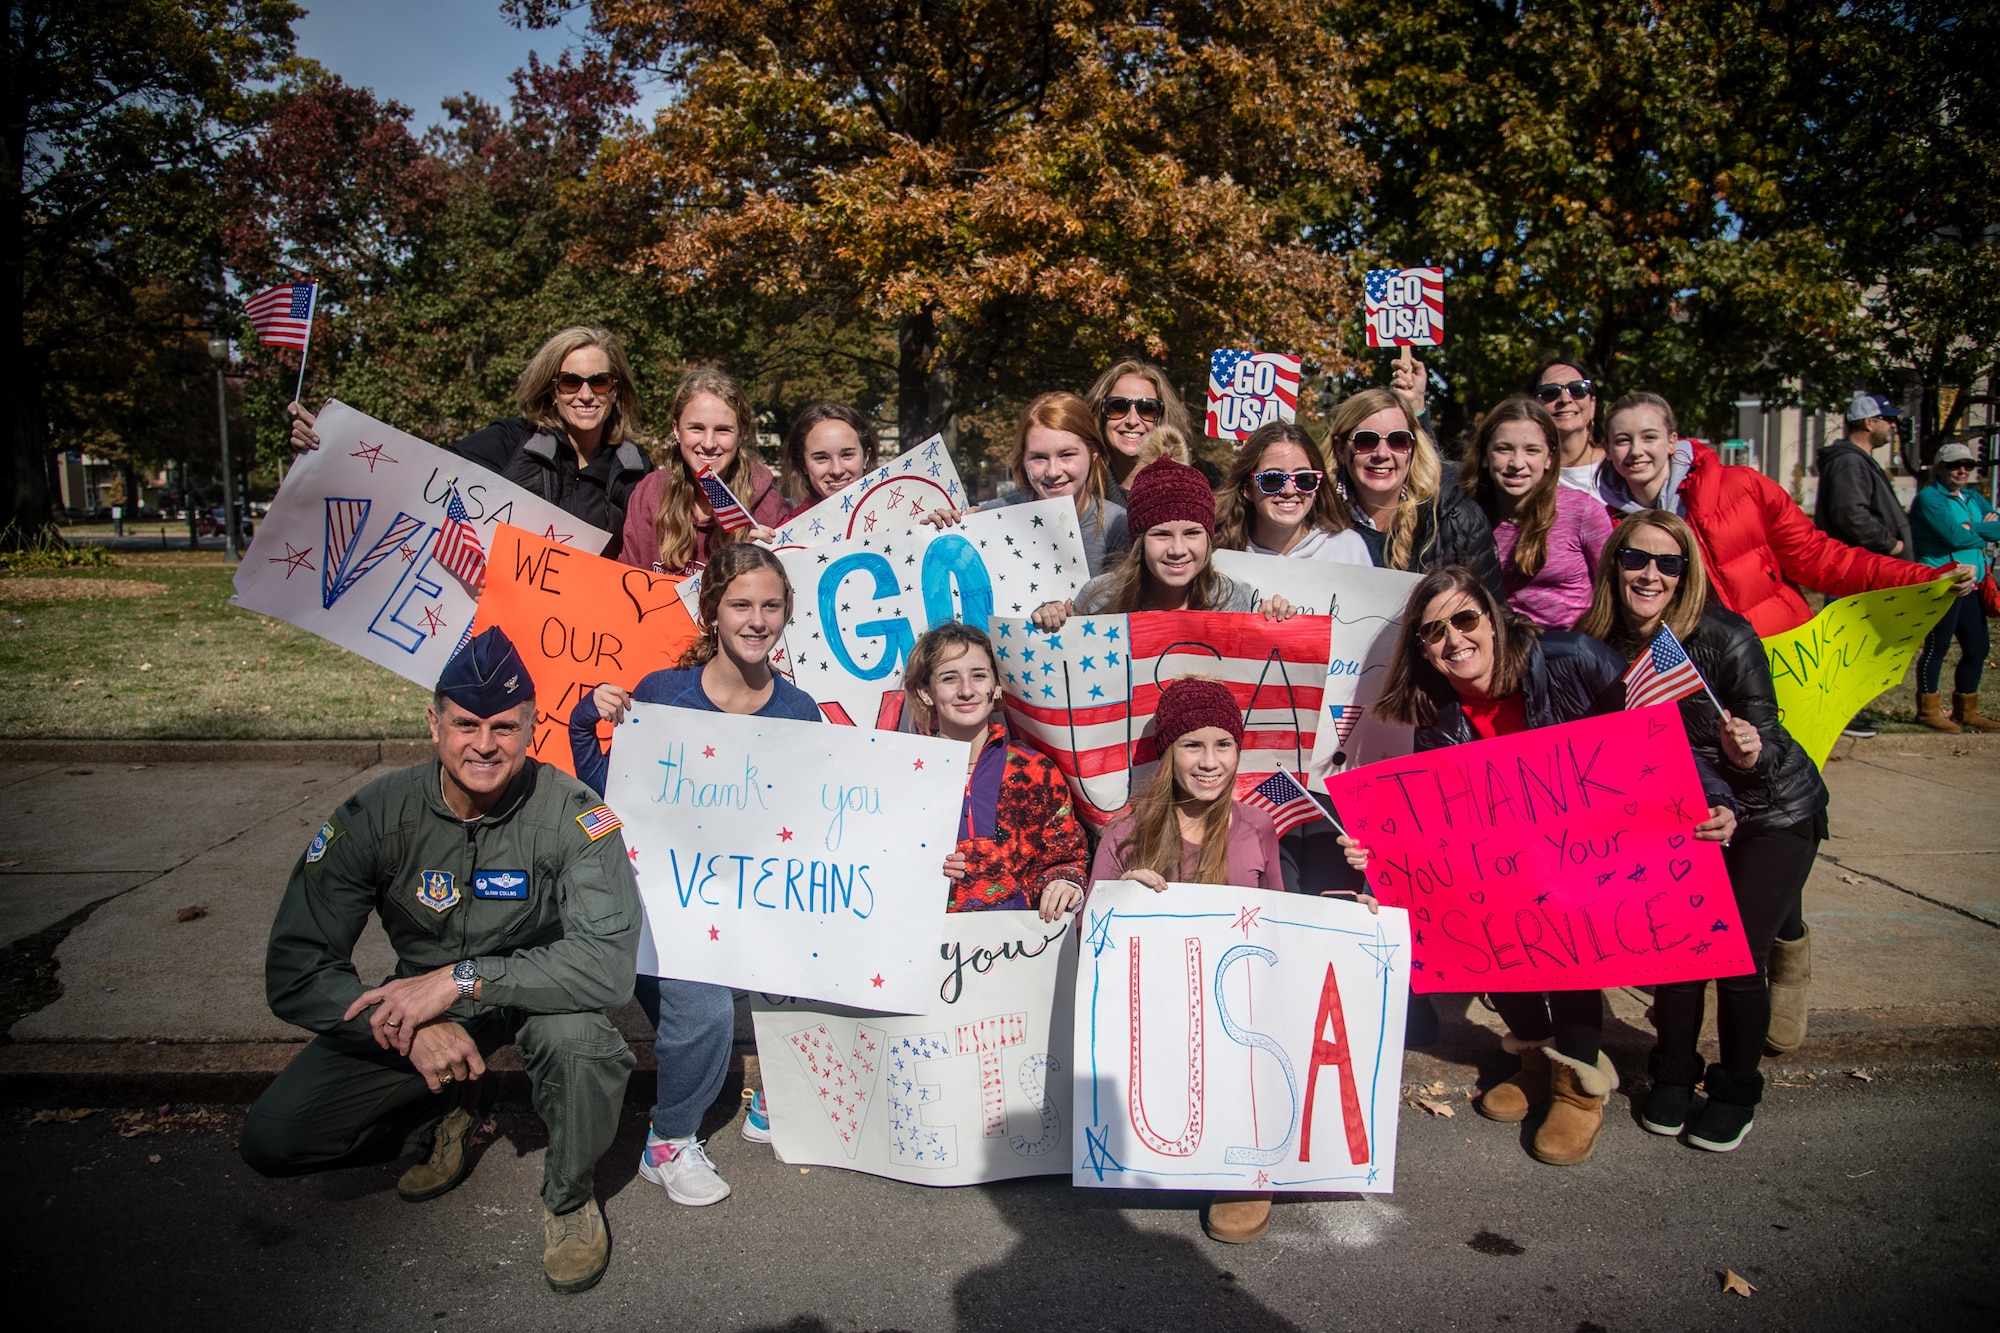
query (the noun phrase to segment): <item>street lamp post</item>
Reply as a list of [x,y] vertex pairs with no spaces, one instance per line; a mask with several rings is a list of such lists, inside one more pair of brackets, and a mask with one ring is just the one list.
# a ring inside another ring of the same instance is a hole
[[240,560],[236,519],[233,470],[230,457],[227,427],[227,407],[225,371],[229,357],[229,338],[218,331],[209,341],[209,352],[215,363],[218,401],[218,427],[221,453],[224,509],[225,560],[231,564]]

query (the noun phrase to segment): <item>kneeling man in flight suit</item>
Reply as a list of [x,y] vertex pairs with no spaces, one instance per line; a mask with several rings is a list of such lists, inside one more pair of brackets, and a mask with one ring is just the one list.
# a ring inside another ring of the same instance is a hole
[[[240,1140],[243,1159],[263,1175],[282,1176],[389,1160],[407,1151],[432,1153],[400,1178],[398,1193],[416,1203],[453,1189],[470,1170],[468,1140],[494,1099],[483,1058],[510,1042],[518,1048],[549,1137],[542,1184],[546,1279],[557,1292],[580,1292],[598,1283],[609,1260],[608,1233],[592,1189],[594,1166],[613,1141],[634,1056],[605,1011],[632,996],[642,908],[615,814],[581,782],[526,757],[536,715],[533,683],[517,651],[497,627],[477,636],[454,656],[439,679],[429,721],[437,759],[374,781],[351,797],[322,825],[292,872],[270,936],[266,968],[267,996],[276,1016],[319,1033],[251,1108]],[[395,976],[372,990],[357,977],[351,956],[370,912],[378,914],[398,957]]]

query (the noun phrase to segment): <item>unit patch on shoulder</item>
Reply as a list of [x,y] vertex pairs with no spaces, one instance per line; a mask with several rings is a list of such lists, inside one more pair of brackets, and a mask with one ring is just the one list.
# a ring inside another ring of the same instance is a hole
[[325,854],[330,843],[337,838],[342,831],[329,820],[322,825],[313,839],[305,855],[305,863],[310,864],[318,862]]
[[606,805],[600,804],[576,816],[576,820],[593,842],[622,826],[622,820]]
[[452,872],[433,870],[425,870],[420,873],[420,880],[416,895],[420,903],[436,912],[442,912],[457,904],[460,895]]

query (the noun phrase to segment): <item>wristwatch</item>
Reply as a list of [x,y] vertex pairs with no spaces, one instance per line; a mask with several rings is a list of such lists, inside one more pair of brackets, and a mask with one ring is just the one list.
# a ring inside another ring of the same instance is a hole
[[451,974],[461,996],[469,999],[473,997],[475,987],[479,979],[477,963],[471,959],[464,959],[452,966]]

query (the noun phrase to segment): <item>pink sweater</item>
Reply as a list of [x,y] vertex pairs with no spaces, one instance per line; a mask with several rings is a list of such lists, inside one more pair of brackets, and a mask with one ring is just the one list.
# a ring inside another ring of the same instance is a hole
[[[619,561],[644,569],[653,569],[660,558],[655,526],[659,504],[666,488],[668,469],[679,465],[671,456],[666,465],[645,476],[634,488],[627,503]],[[774,528],[792,511],[789,503],[776,488],[772,472],[762,461],[753,457],[750,461],[750,481],[747,490],[736,495],[759,525]],[[711,555],[710,536],[713,518],[697,525],[694,555],[686,567],[661,571],[673,575],[689,575],[704,566]]]
[[[1269,814],[1239,801],[1234,807],[1229,836],[1227,867],[1230,885],[1284,891],[1276,829]],[[1126,863],[1119,854],[1117,844],[1131,833],[1134,821],[1130,814],[1113,821],[1106,829],[1096,851],[1091,870],[1092,881],[1126,879]],[[1201,847],[1183,841],[1183,863],[1179,881],[1192,883],[1199,866]]]
[[1522,575],[1513,564],[1512,555],[1520,533],[1513,521],[1495,522],[1493,530],[1508,599],[1515,610],[1541,627],[1568,631],[1590,607],[1595,566],[1614,528],[1603,505],[1595,496],[1559,486],[1555,518],[1548,536],[1546,558],[1542,568],[1531,578]]

